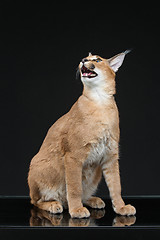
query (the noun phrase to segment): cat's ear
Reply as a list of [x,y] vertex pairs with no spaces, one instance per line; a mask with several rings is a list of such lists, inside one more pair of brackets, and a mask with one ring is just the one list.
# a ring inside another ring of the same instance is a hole
[[88,56],[92,56],[92,54],[93,53],[89,52]]
[[107,59],[107,60],[110,66],[114,72],[117,72],[119,68],[122,64],[124,60],[126,54],[130,52],[132,50],[127,50],[123,52],[112,57],[113,58]]

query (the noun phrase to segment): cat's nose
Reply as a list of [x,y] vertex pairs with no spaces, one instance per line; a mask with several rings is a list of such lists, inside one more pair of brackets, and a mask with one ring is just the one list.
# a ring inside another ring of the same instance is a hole
[[94,63],[93,65],[92,63],[90,66],[90,69],[94,69],[95,67]]
[[83,58],[82,61],[82,63],[87,62],[89,60],[85,58]]

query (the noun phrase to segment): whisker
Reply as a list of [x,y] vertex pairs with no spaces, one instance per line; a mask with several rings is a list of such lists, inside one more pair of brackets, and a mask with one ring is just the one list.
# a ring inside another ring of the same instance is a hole
[[77,67],[76,74],[76,79],[78,80],[80,77],[80,72],[79,67]]

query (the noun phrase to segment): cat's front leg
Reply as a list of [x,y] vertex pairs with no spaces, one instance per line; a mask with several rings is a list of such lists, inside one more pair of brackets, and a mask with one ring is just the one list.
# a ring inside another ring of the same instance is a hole
[[74,157],[68,154],[68,156],[66,153],[65,160],[65,175],[66,183],[67,197],[69,209],[69,212],[72,218],[86,218],[90,216],[90,213],[87,208],[83,207],[82,200],[82,163]]
[[125,204],[121,196],[121,187],[119,171],[119,164],[118,160],[114,160],[114,162],[110,165],[108,167],[104,166],[102,166],[104,177],[107,185],[109,189],[111,200],[112,198],[112,203],[114,211],[118,214],[123,215],[135,215],[136,211],[136,209],[131,205],[130,204],[126,205]]

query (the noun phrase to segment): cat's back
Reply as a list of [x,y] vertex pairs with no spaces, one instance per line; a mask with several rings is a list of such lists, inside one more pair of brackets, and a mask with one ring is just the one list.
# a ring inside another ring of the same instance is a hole
[[40,164],[43,158],[43,163],[48,162],[48,159],[52,158],[53,154],[55,160],[56,156],[59,158],[64,155],[64,150],[62,144],[63,146],[63,140],[68,134],[69,129],[74,125],[75,116],[77,115],[77,109],[76,111],[77,105],[77,101],[72,107],[69,112],[68,112],[59,118],[49,129],[38,152],[32,159],[31,162],[31,166],[38,163],[39,162]]
[[93,142],[98,141],[98,139],[103,137],[109,132],[111,132],[113,136],[117,139],[119,138],[118,123],[119,124],[118,116],[118,112],[115,103],[113,102],[107,106],[103,107],[97,107],[97,105],[88,100],[83,94],[72,107],[69,112],[61,117],[50,127],[39,151],[33,159],[32,161],[39,161],[43,158],[46,159],[50,159],[54,154],[54,159],[59,158],[65,155],[65,153],[69,148],[71,151],[75,151],[78,148]]

